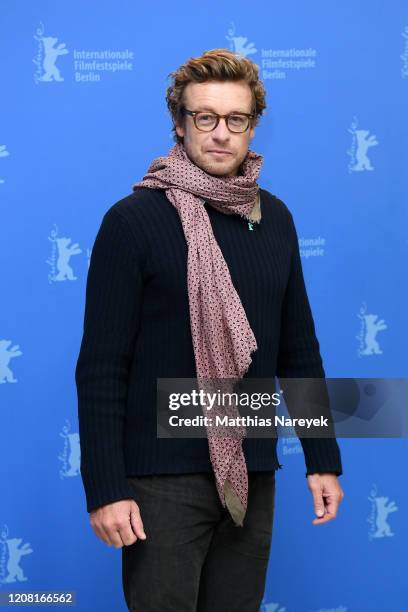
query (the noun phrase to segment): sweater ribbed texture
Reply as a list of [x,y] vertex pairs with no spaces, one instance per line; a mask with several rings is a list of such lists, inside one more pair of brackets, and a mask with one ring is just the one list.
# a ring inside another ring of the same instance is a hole
[[[173,439],[157,438],[156,378],[197,378],[190,325],[187,283],[187,246],[178,213],[162,190],[143,188],[115,203],[104,215],[93,246],[87,280],[83,334],[75,372],[77,390],[82,479],[84,484],[88,512],[102,505],[135,496],[126,477],[151,474],[206,472],[212,471],[207,438]],[[282,201],[265,190],[260,189],[262,221],[251,231],[242,216],[224,214],[205,204],[213,230],[258,343],[258,350],[254,353],[246,378],[270,378],[274,376],[292,378],[324,378],[325,374],[304,281],[296,231],[291,213]],[[300,438],[305,457],[306,473],[327,472],[342,475],[340,450],[335,438]],[[259,471],[279,469],[276,438],[243,438],[243,448],[248,470]]]

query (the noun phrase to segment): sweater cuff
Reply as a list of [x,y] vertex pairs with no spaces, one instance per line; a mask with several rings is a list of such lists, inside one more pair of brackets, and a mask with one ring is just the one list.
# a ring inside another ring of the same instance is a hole
[[88,484],[86,477],[83,476],[85,487],[86,505],[88,513],[98,508],[107,504],[126,499],[134,499],[134,492],[132,488],[126,480],[119,482],[104,482],[102,486],[99,484],[98,488],[92,486],[90,482]]
[[340,477],[343,473],[340,450],[336,438],[299,438],[303,449],[307,471],[306,476],[315,473],[333,473]]

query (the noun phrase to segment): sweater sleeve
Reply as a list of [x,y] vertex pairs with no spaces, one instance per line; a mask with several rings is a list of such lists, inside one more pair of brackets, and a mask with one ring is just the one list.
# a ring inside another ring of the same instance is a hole
[[[277,373],[278,378],[319,378],[325,387],[327,402],[325,409],[327,414],[331,415],[324,369],[320,352],[320,346],[315,331],[315,327],[305,285],[302,267],[297,233],[292,216],[288,209],[292,250],[292,255],[289,279],[287,285],[282,308],[281,323],[281,331],[278,356]],[[305,476],[315,473],[331,472],[338,476],[343,474],[340,450],[333,432],[333,437],[327,438],[299,438],[304,454],[307,471]],[[290,401],[286,405],[290,414]]]
[[132,498],[132,492],[126,479],[123,445],[123,433],[127,399],[127,380],[132,359],[142,299],[142,251],[132,234],[126,219],[112,207],[104,216],[93,246],[87,278],[83,335],[75,372],[77,391],[80,446],[81,454],[80,469],[85,491],[88,512],[106,504],[123,499]]

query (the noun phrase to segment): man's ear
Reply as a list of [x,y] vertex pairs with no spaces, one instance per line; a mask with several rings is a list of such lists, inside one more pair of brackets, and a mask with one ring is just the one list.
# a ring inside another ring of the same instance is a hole
[[176,123],[176,132],[179,137],[182,138],[184,137],[184,129],[181,125]]
[[182,119],[175,123],[176,132],[179,137],[182,138],[184,137],[185,133],[185,132]]

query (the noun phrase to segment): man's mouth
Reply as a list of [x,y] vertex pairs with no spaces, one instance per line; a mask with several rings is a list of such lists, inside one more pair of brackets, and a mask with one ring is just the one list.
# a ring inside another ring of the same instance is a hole
[[228,151],[220,150],[209,150],[207,152],[215,156],[224,156],[232,154]]

